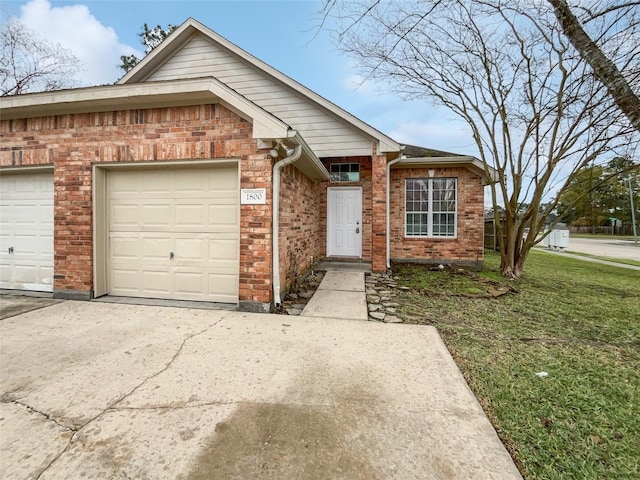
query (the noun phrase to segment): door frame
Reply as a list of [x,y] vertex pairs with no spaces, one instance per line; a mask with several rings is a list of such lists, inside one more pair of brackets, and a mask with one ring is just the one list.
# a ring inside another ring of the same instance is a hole
[[[334,187],[327,187],[327,229],[326,233],[327,237],[326,251],[328,257],[335,256],[362,258],[363,232],[362,209],[362,198],[363,186],[336,186]],[[331,244],[333,223],[334,221],[333,216],[332,203],[333,199],[331,193],[337,191],[348,191],[350,190],[359,192],[359,216],[360,226],[359,241],[356,242],[358,251],[356,255],[346,255],[336,254],[334,245]]]

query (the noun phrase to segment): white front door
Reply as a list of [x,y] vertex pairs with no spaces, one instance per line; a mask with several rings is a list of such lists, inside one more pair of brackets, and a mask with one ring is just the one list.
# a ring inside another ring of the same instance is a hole
[[362,253],[362,187],[329,187],[327,193],[327,256],[336,256],[361,257]]

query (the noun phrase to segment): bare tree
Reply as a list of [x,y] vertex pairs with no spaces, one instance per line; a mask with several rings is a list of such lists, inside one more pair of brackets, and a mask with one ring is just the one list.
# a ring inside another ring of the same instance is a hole
[[73,77],[79,69],[79,61],[70,51],[59,45],[40,38],[15,19],[11,19],[1,27],[2,50],[0,60],[0,95],[4,96],[37,91],[50,91],[73,86],[74,82]]
[[[503,275],[514,278],[521,277],[530,249],[541,240],[538,235],[556,206],[559,196],[580,169],[597,161],[606,152],[619,150],[638,140],[626,119],[621,117],[601,83],[594,80],[589,67],[576,53],[560,30],[550,7],[545,3],[495,0],[404,1],[400,2],[328,0],[322,13],[324,22],[336,21],[339,47],[354,58],[365,79],[375,80],[407,99],[426,99],[446,108],[467,123],[488,174],[490,166],[497,170],[497,180],[490,185],[494,212],[503,212],[496,222]],[[627,61],[626,67],[638,67],[638,55]],[[603,24],[601,32],[605,37],[607,26]]]

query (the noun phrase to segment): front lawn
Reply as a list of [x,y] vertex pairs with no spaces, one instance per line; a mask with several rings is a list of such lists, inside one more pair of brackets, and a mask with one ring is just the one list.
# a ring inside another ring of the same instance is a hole
[[406,322],[435,325],[521,471],[525,479],[640,479],[640,272],[533,251],[526,265],[526,277],[513,283],[498,275],[499,255],[490,254],[485,257],[486,270],[477,275],[459,272],[455,269],[432,270],[416,265],[396,265],[393,270],[398,283],[412,289],[400,294],[398,313]]

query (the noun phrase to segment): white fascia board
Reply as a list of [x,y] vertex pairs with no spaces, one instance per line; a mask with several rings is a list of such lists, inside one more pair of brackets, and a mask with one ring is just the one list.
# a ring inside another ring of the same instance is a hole
[[263,71],[291,89],[310,99],[338,118],[352,125],[377,142],[379,153],[400,152],[400,144],[384,134],[325,98],[257,58],[207,27],[193,18],[189,18],[164,41],[128,73],[118,81],[118,83],[143,82],[151,74],[155,67],[161,65],[166,57],[175,51],[189,39],[194,32],[198,31],[250,64]]
[[3,119],[18,118],[85,112],[108,111],[122,109],[142,108],[164,103],[172,103],[179,99],[190,101],[204,99],[212,100],[209,85],[209,79],[190,79],[150,84],[138,84],[123,86],[115,86],[91,87],[17,95],[8,97],[0,97],[0,108]]
[[331,176],[321,161],[306,142],[300,134],[296,132],[292,139],[294,143],[302,146],[303,153],[301,159],[293,165],[303,164],[301,169],[306,175],[315,180],[319,180],[321,179],[328,180]]
[[[209,89],[211,93],[221,100],[221,103],[238,115],[251,118],[253,122],[253,138],[285,138],[291,134],[291,127],[279,119],[216,79],[211,77],[209,78],[210,84]],[[154,82],[150,82],[142,85],[147,85]]]
[[65,114],[166,107],[207,103],[220,103],[242,117],[251,119],[253,123],[253,138],[283,138],[290,134],[290,127],[279,119],[220,82],[210,77],[203,78],[83,88],[19,95],[7,97],[0,97],[0,114],[2,119],[13,119]]

